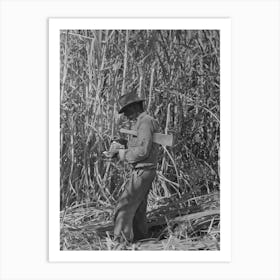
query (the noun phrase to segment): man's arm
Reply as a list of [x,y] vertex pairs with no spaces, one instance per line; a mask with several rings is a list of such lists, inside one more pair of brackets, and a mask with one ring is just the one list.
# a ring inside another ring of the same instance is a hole
[[[171,134],[153,133],[153,142],[160,145],[164,146],[168,146],[172,147],[174,143],[174,138],[172,134]],[[120,130],[121,133],[128,134],[132,135],[137,136],[137,132],[134,130],[130,130],[122,128]]]
[[127,149],[120,149],[119,152],[119,156],[121,160],[124,160],[130,163],[136,163],[141,161],[148,157],[152,146],[153,138],[153,125],[151,120],[144,120],[140,125],[140,126],[137,131],[137,139],[136,146],[134,147],[130,147]]

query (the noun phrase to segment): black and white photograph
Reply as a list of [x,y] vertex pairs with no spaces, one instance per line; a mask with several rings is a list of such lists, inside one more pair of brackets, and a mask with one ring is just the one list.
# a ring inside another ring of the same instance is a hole
[[59,29],[60,63],[60,94],[59,98],[60,118],[60,167],[60,190],[59,194],[60,234],[59,246],[61,251],[98,251],[102,250],[151,251],[220,251],[221,242],[220,191],[220,127],[221,71],[220,40],[221,34],[219,29]]
[[219,205],[220,177],[219,173],[220,127],[220,30],[61,30],[60,39],[61,90],[60,163],[61,250],[220,250],[220,226]]

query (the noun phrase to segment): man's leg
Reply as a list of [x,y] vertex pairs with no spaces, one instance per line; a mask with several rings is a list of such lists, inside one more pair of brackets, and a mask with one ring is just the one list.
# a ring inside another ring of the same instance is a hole
[[132,177],[127,184],[126,183],[125,189],[118,202],[114,218],[114,234],[115,238],[119,238],[122,240],[123,236],[127,241],[132,241],[133,239],[132,223],[135,211],[133,211],[133,204],[130,202],[132,201],[131,196],[128,191],[132,188],[131,187],[132,182]]
[[147,200],[148,194],[147,194],[144,199],[139,206],[135,214],[133,221],[133,225],[134,241],[136,241],[147,238],[148,230],[147,220],[146,216]]
[[[155,176],[155,170],[138,170],[133,172],[130,182],[126,186],[126,188],[120,199],[118,204],[117,209],[115,216],[115,221],[114,236],[120,236],[123,234],[127,240],[132,241],[133,237],[133,220],[136,212],[141,203],[141,202],[145,203],[139,208],[140,218],[139,222],[135,221],[134,225],[137,224],[137,228],[140,228],[140,232],[147,230],[141,226],[146,225],[146,200],[149,189],[151,188],[152,182]],[[145,213],[145,217],[143,219],[143,213]],[[137,235],[139,231],[136,229]]]

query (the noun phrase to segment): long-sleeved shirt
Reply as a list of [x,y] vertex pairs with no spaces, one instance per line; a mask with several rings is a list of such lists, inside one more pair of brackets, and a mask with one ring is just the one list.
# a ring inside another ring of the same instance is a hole
[[127,149],[123,149],[119,151],[120,160],[124,160],[131,164],[135,168],[149,167],[150,168],[156,168],[159,148],[157,144],[153,143],[153,134],[159,130],[159,126],[157,121],[145,112],[142,112],[138,117],[134,129],[137,132],[137,136],[131,136],[130,140],[129,140]]

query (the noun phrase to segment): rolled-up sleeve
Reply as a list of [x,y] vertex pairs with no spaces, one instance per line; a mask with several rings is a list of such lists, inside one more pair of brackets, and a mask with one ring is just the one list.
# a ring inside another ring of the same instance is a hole
[[136,145],[128,148],[129,149],[124,150],[123,155],[123,159],[130,163],[136,163],[142,161],[148,157],[152,146],[153,138],[153,125],[151,120],[147,119],[142,122],[137,130],[137,136]]

